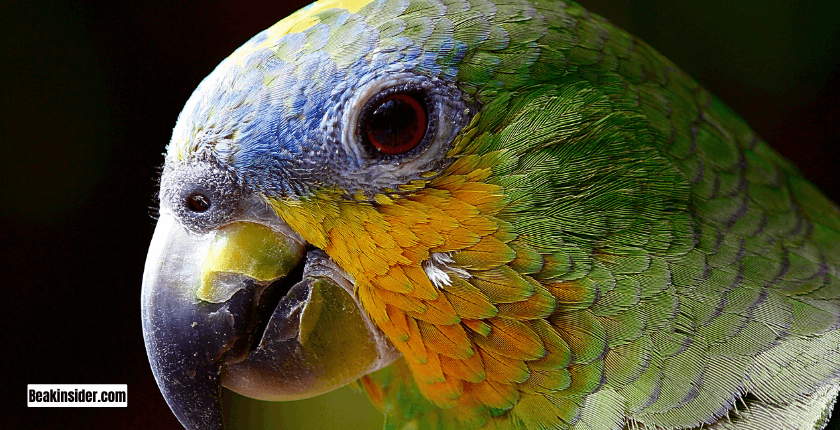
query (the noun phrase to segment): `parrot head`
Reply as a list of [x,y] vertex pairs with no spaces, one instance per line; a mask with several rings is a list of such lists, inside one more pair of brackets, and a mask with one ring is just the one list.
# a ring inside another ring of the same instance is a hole
[[[419,420],[431,428],[557,428],[622,428],[628,419],[652,428],[694,428],[726,418],[738,399],[759,408],[781,406],[795,420],[807,399],[820,414],[834,399],[840,356],[840,309],[836,271],[840,212],[725,106],[653,49],[571,2],[376,0],[333,0],[314,3],[259,34],[229,56],[199,85],[181,112],[168,147],[160,183],[160,216],[146,260],[142,291],[143,334],[152,371],[171,409],[186,428],[222,428],[221,387],[264,401],[312,397],[355,381],[388,413],[390,400],[413,405],[394,419]],[[781,364],[799,357],[815,357],[812,370],[793,373],[800,391],[788,393],[777,380]]]
[[[628,218],[627,208],[644,206],[645,212],[676,215],[686,194],[671,166],[640,141],[650,130],[625,124],[600,125],[607,114],[577,119],[581,107],[606,105],[605,95],[572,82],[559,94],[556,87],[538,85],[562,74],[545,53],[537,63],[538,40],[548,34],[544,16],[529,2],[472,7],[431,3],[415,8],[408,1],[362,1],[316,2],[254,37],[220,64],[198,87],[180,114],[168,149],[160,184],[160,216],[149,251],[143,281],[143,328],[149,359],[161,390],[180,421],[188,428],[220,428],[220,387],[263,400],[299,399],[327,392],[386,366],[404,354],[424,396],[444,408],[485,399],[472,413],[489,416],[492,408],[509,409],[519,396],[486,382],[483,361],[540,360],[567,365],[572,355],[551,333],[521,322],[549,317],[557,305],[556,295],[527,274],[542,271],[545,278],[570,273],[578,242],[585,245]],[[547,218],[557,200],[553,187],[564,188],[566,201],[579,218],[560,220]],[[574,234],[563,253],[556,250],[552,230],[567,229]],[[482,333],[483,350],[505,350],[500,358],[483,357],[471,336]],[[588,301],[590,292],[577,289],[565,292],[567,302]],[[562,179],[541,174],[563,163],[570,166]],[[588,145],[564,153],[556,148],[558,140]],[[463,366],[460,377],[448,378],[443,369]],[[623,139],[595,138],[600,128]],[[634,178],[614,186],[609,177]],[[566,115],[571,122],[554,122],[556,115]],[[586,157],[598,160],[581,170]],[[621,193],[621,206],[609,200]]]
[[[172,135],[160,183],[160,215],[147,258],[142,290],[143,328],[150,364],[165,398],[185,428],[221,428],[220,391],[222,385],[250,397],[268,400],[286,400],[310,397],[340,387],[388,364],[401,355],[374,321],[386,317],[382,307],[373,316],[364,297],[375,277],[386,277],[393,266],[406,268],[401,279],[394,281],[397,294],[415,289],[413,277],[446,276],[447,253],[433,251],[419,235],[437,233],[408,231],[436,214],[420,213],[419,204],[398,208],[393,202],[421,188],[453,162],[446,154],[475,113],[476,100],[453,83],[454,63],[465,54],[465,47],[444,39],[429,42],[448,46],[425,47],[412,38],[389,36],[373,29],[370,21],[383,16],[376,2],[366,6],[367,18],[355,13],[367,2],[328,2],[308,7],[253,38],[217,67],[200,85],[185,106]],[[438,295],[426,277],[426,295]],[[388,219],[377,207],[393,207]]]

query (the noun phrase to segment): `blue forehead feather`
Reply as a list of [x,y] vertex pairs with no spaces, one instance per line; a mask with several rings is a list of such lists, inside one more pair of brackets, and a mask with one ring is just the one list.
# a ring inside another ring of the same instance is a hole
[[[358,15],[335,9],[319,13],[321,22],[301,32],[283,35],[272,47],[260,48],[267,40],[269,31],[261,32],[240,48],[244,52],[250,50],[246,58],[234,55],[224,61],[198,87],[179,118],[171,145],[185,145],[189,156],[215,159],[224,167],[230,170],[248,187],[265,194],[304,195],[329,182],[327,178],[336,174],[336,164],[344,164],[352,167],[360,162],[350,157],[336,158],[335,137],[336,130],[325,130],[323,119],[340,114],[339,110],[360,86],[383,74],[412,70],[428,77],[454,78],[457,73],[456,63],[463,58],[467,46],[449,37],[428,41],[437,50],[426,50],[407,37],[398,36],[399,25],[385,26],[385,32],[370,26]],[[431,36],[433,25],[418,30]],[[446,59],[446,67],[440,66],[441,59]]]

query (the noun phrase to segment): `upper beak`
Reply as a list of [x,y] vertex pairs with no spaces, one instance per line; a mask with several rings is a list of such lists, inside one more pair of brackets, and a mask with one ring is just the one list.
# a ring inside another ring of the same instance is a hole
[[320,250],[307,251],[303,240],[276,218],[263,222],[237,221],[205,234],[188,232],[175,217],[162,208],[146,261],[142,290],[142,323],[148,358],[159,387],[170,407],[184,427],[190,429],[223,429],[220,398],[222,385],[247,396],[267,400],[286,400],[310,397],[339,387],[392,362],[399,354],[367,317],[354,294],[352,281]]

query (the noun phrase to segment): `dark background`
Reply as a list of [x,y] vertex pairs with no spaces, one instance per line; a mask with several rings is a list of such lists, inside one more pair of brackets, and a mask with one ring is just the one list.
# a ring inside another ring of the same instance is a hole
[[[137,2],[92,1],[0,0],[0,157],[0,254],[3,293],[4,395],[2,427],[53,428],[180,428],[156,388],[146,359],[140,326],[139,303],[140,285],[145,255],[154,227],[149,208],[155,205],[155,179],[178,112],[200,80],[236,47],[305,3],[259,2],[247,5],[231,1]],[[648,1],[643,4],[603,0],[590,2],[587,6],[647,41],[722,98],[778,150],[793,161],[833,200],[840,200],[838,175],[840,90],[840,14],[829,2],[749,1]],[[27,383],[99,383],[128,384],[128,408],[26,408],[24,397]],[[315,406],[320,417],[339,405],[337,399]],[[350,429],[359,427],[350,418],[332,421]],[[362,401],[351,409],[370,408]]]

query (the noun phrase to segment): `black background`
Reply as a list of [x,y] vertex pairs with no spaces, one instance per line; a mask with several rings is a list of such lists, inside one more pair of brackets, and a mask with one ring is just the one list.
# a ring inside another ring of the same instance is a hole
[[[4,411],[1,427],[24,425],[28,428],[180,428],[156,388],[143,347],[139,310],[140,281],[147,247],[154,228],[152,213],[158,167],[179,111],[199,81],[240,44],[305,3],[209,1],[155,2],[4,0],[0,4],[0,134],[2,165],[0,172],[0,258],[2,269]],[[637,6],[628,2],[600,0],[587,6],[646,40],[718,95],[834,200],[840,200],[838,181],[838,120],[840,113],[840,13],[826,2],[746,1],[649,1]],[[128,408],[26,408],[24,397],[27,383],[128,383]]]

